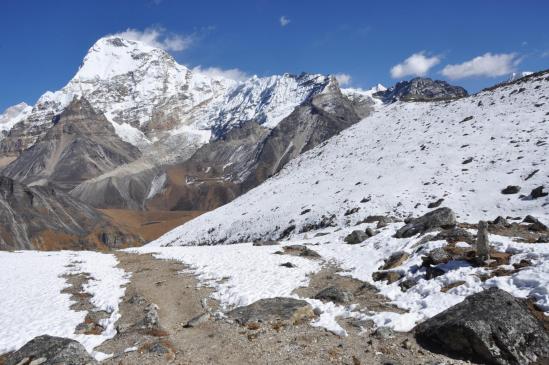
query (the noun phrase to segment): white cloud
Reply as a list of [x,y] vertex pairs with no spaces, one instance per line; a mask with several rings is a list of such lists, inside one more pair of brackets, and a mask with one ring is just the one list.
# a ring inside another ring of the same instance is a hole
[[352,80],[352,78],[349,74],[343,73],[337,73],[339,74],[334,74],[334,76],[338,82],[340,86],[346,86],[350,84]]
[[178,52],[187,49],[193,42],[193,36],[186,36],[167,32],[163,27],[149,27],[142,31],[136,29],[128,28],[126,31],[115,34],[115,36],[119,36],[126,39],[140,41],[154,47],[163,49],[167,51],[174,51]]
[[549,57],[549,50],[544,52],[541,54],[542,59],[543,58]]
[[283,15],[283,16],[280,17],[279,20],[281,26],[284,27],[286,26],[291,22],[289,18]]
[[392,78],[401,78],[407,76],[422,76],[426,75],[429,70],[434,66],[440,62],[440,57],[436,56],[429,57],[425,56],[425,52],[423,51],[414,54],[409,57],[401,63],[396,65],[392,67],[390,71]]
[[203,68],[200,66],[198,66],[193,69],[193,71],[204,74],[212,78],[226,78],[238,81],[243,81],[251,77],[245,72],[235,68],[231,69],[226,69],[226,70],[216,67]]
[[513,53],[505,54],[496,54],[486,53],[485,55],[479,56],[460,64],[449,65],[445,66],[441,73],[445,76],[451,79],[459,79],[468,77],[479,76],[494,77],[506,75],[512,73],[521,61],[517,54]]

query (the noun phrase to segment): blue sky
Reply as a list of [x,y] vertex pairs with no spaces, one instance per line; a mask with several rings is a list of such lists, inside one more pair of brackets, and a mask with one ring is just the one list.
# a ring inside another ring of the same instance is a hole
[[299,1],[269,0],[247,1],[106,0],[84,1],[45,1],[5,0],[0,3],[0,110],[21,101],[33,104],[44,91],[60,89],[73,76],[90,46],[102,36],[132,29],[136,35],[157,37],[153,41],[168,48],[178,61],[191,67],[237,69],[233,74],[262,75],[289,72],[339,73],[350,86],[369,87],[379,82],[387,86],[399,80],[421,75],[448,80],[473,92],[502,80],[507,72],[514,69],[521,71],[549,68],[549,2],[541,0],[508,1],[504,0],[448,1]]

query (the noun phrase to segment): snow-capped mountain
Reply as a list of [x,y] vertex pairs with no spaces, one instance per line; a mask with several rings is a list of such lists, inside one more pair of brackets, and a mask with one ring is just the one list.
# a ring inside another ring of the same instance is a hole
[[[330,221],[343,225],[352,224],[371,214],[393,215],[403,217],[424,213],[430,204],[442,199],[444,205],[453,208],[461,220],[475,222],[481,219],[494,219],[497,215],[520,216],[532,214],[547,221],[549,217],[549,198],[529,199],[530,191],[539,186],[549,187],[547,163],[549,133],[546,101],[549,97],[549,72],[545,71],[497,88],[451,102],[408,103],[398,102],[377,107],[370,116],[324,143],[292,160],[284,169],[261,185],[226,205],[203,215],[168,233],[153,244],[164,245],[213,244],[220,242],[232,243],[264,238],[277,238],[291,226],[294,232]],[[500,193],[507,185],[520,186],[522,197]],[[359,212],[348,217],[345,212],[357,208]]]
[[512,82],[524,77],[531,75],[534,72],[528,71],[525,71],[521,72],[512,72],[507,81],[508,82]]
[[76,97],[84,96],[96,110],[103,113],[112,124],[120,138],[143,149],[167,136],[214,130],[218,137],[232,127],[248,121],[254,121],[267,127],[272,128],[298,105],[323,89],[329,81],[328,76],[304,74],[297,76],[287,74],[262,78],[256,77],[240,82],[221,77],[213,77],[179,64],[165,51],[140,42],[121,38],[117,36],[108,36],[98,40],[89,50],[75,76],[60,90],[43,94],[31,110],[21,118],[7,117],[3,124],[12,127],[21,121],[10,138],[14,141],[5,142],[2,151],[11,153],[15,149],[22,150],[33,144],[51,125],[52,118],[59,113]]

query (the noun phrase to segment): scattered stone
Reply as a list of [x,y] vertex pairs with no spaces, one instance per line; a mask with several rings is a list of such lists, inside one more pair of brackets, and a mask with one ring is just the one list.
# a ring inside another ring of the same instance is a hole
[[462,302],[454,306],[416,326],[415,331],[416,338],[421,345],[438,352],[453,356],[464,357],[485,363],[507,365],[541,363],[549,362],[549,333],[544,328],[541,322],[532,315],[525,302],[498,288],[491,288],[482,292],[469,296]]
[[344,241],[348,244],[358,244],[370,237],[367,233],[361,230],[355,230],[345,237]]
[[524,218],[523,222],[528,223],[531,225],[527,228],[532,231],[541,232],[547,231],[547,226],[539,221],[538,219],[530,215],[528,215]]
[[441,288],[440,291],[445,293],[452,289],[462,285],[465,284],[465,281],[456,281],[456,282],[449,284]]
[[377,232],[375,232],[372,228],[368,227],[367,229],[366,227],[365,233],[369,236],[367,237],[371,237],[377,234]]
[[521,187],[517,186],[510,185],[508,186],[502,190],[501,189],[501,193],[506,195],[515,194],[519,192]]
[[[30,365],[31,363],[43,365],[56,365],[60,364],[75,365],[94,365],[98,364],[86,351],[84,347],[78,342],[67,338],[55,337],[47,335],[43,335],[35,338],[28,342],[18,350],[8,355],[4,365],[16,365],[21,364]],[[23,361],[28,358],[28,361]]]
[[330,234],[326,232],[319,232],[314,235],[315,239],[316,237],[320,237],[325,236]]
[[315,316],[312,307],[305,301],[292,298],[277,297],[259,300],[247,306],[235,308],[226,314],[240,324],[245,325],[250,322],[269,322],[284,321],[292,324],[296,324],[310,320]]
[[356,213],[361,209],[359,207],[355,207],[355,208],[350,209],[345,212],[344,216],[348,216]]
[[145,309],[145,316],[142,322],[142,327],[147,328],[154,328],[159,326],[159,322],[158,307],[155,303],[150,303]]
[[390,327],[386,327],[382,326],[380,327],[379,327],[375,330],[374,335],[376,338],[383,339],[390,339],[394,337],[394,332]]
[[294,268],[298,267],[294,264],[290,262],[287,262],[280,264],[280,266],[288,268]]
[[501,216],[499,216],[490,224],[503,227],[510,227],[510,223],[503,217]]
[[286,254],[288,254],[302,257],[313,258],[321,258],[321,255],[314,251],[303,245],[291,245],[283,247],[285,255]]
[[205,312],[193,318],[187,322],[184,326],[186,328],[193,328],[198,326],[203,323],[207,322],[211,317],[210,313],[206,312]]
[[479,262],[484,262],[490,259],[490,247],[488,235],[488,224],[484,221],[479,221],[478,225],[478,229],[476,243],[476,257]]
[[257,240],[253,242],[253,246],[270,246],[277,245],[281,244],[278,241],[274,240]]
[[410,222],[396,232],[395,237],[400,238],[404,238],[413,236],[419,233],[423,233],[429,229],[440,227],[444,228],[448,227],[449,228],[455,226],[456,222],[455,213],[450,209],[445,207],[443,208],[439,208],[426,214],[423,216],[415,219],[411,219]]
[[405,349],[410,350],[413,348],[412,342],[408,339],[405,339],[402,343],[402,347]]
[[400,283],[399,282],[399,286],[403,292],[405,292],[417,284],[418,280],[419,279],[413,278],[409,278],[404,280]]
[[444,249],[445,248],[439,247],[441,248],[436,248],[430,251],[427,255],[427,256],[422,257],[423,265],[424,266],[426,266],[444,264],[452,260],[453,258],[451,254]]
[[390,284],[395,282],[399,280],[403,277],[404,277],[404,273],[403,273],[399,271],[377,271],[372,274],[373,281],[387,281],[389,285]]
[[347,291],[337,287],[332,286],[324,289],[317,293],[314,298],[325,301],[329,301],[340,304],[345,304],[351,302],[353,299],[353,294]]
[[392,253],[390,257],[386,259],[384,264],[381,269],[382,270],[389,270],[399,266],[407,260],[410,256],[409,254],[403,251],[398,251],[393,253]]
[[429,209],[436,208],[440,206],[444,200],[445,199],[441,198],[437,200],[437,201],[429,203],[428,206]]
[[431,240],[445,240],[449,243],[464,242],[471,244],[474,242],[474,236],[465,229],[456,227],[450,229],[444,230],[435,235]]
[[468,164],[472,162],[473,161],[473,157],[470,157],[466,159],[461,163],[464,164]]
[[445,270],[444,272],[442,269],[435,267],[427,266],[429,267],[426,267],[425,279],[427,280],[431,280],[439,276],[441,276],[445,274]]
[[543,186],[539,186],[531,191],[530,196],[531,199],[535,199],[547,196],[549,193],[547,192],[543,192],[544,187]]

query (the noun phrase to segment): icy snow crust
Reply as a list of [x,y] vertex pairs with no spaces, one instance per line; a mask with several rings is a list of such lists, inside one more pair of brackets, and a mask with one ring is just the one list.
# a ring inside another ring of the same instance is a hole
[[[548,186],[547,163],[549,130],[546,101],[549,94],[549,82],[543,76],[531,81],[509,85],[453,102],[443,103],[397,103],[387,106],[379,106],[373,115],[292,161],[277,175],[229,204],[201,216],[175,229],[137,251],[152,252],[159,258],[179,260],[190,266],[203,282],[216,288],[213,296],[227,308],[248,304],[258,299],[279,296],[293,296],[293,290],[308,283],[308,274],[319,271],[327,261],[341,266],[342,273],[372,284],[394,304],[407,312],[370,312],[367,308],[343,307],[307,299],[324,312],[316,324],[342,335],[346,332],[337,324],[337,318],[349,316],[373,320],[377,326],[387,326],[399,331],[409,331],[418,323],[460,302],[467,296],[488,287],[497,286],[519,297],[532,297],[544,311],[549,312],[549,243],[528,244],[516,242],[510,237],[490,236],[492,246],[498,251],[512,253],[511,264],[526,258],[533,264],[509,276],[495,277],[482,282],[479,277],[487,269],[471,267],[467,262],[455,261],[439,267],[445,274],[430,280],[423,279],[425,269],[421,268],[421,257],[431,250],[446,244],[443,240],[419,244],[420,237],[397,239],[392,236],[403,223],[393,223],[381,229],[379,234],[358,245],[343,244],[344,237],[355,229],[375,228],[374,224],[355,224],[369,215],[386,214],[397,216],[419,215],[426,212],[428,203],[444,197],[443,206],[451,207],[462,221],[475,222],[480,219],[493,219],[499,215],[522,216],[532,214],[547,223],[549,215],[549,197],[523,201],[518,195],[503,195],[499,192],[508,185],[520,185],[525,196],[538,185]],[[277,239],[283,230],[295,225],[294,233],[281,244],[308,244],[323,257],[323,262],[272,254],[281,247],[255,247],[248,243],[220,245],[269,238]],[[372,275],[393,252],[403,250],[412,256],[395,270],[405,272],[407,279],[417,279],[419,283],[404,293],[396,282],[390,285],[383,281],[373,282]],[[329,235],[313,238],[317,231],[298,233],[304,228],[332,216],[335,226],[319,230]],[[459,281],[465,283],[442,293],[441,288]],[[283,261],[293,262],[298,268],[289,269],[278,265]],[[356,207],[361,208],[357,213],[345,216],[345,212]]]
[[[125,292],[124,286],[128,281],[128,276],[122,269],[116,268],[118,262],[114,255],[82,251],[60,251],[54,252],[21,251],[17,252],[0,252],[0,293],[0,354],[16,350],[35,337],[46,334],[74,339],[83,344],[86,349],[99,360],[108,355],[93,351],[95,347],[116,334],[115,322],[119,319],[119,303]],[[101,324],[106,330],[100,335],[74,334],[77,325],[83,323],[87,312],[83,311],[78,312],[71,309],[70,294],[60,292],[69,285],[61,275],[88,272],[92,279],[83,287],[84,291],[92,295],[91,302],[99,310],[107,311],[111,316]]]

